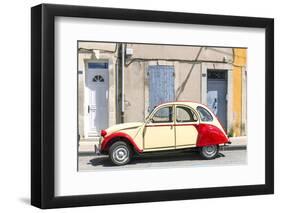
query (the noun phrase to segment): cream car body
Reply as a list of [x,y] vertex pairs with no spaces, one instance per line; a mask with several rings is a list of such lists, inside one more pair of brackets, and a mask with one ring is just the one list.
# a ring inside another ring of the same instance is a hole
[[[147,118],[144,123],[141,122],[127,123],[115,125],[105,130],[101,130],[100,152],[104,154],[110,154],[110,148],[115,142],[122,141],[135,153],[142,153],[155,151],[183,149],[197,147],[218,146],[216,145],[228,143],[228,138],[220,123],[214,114],[205,106],[201,104],[192,102],[173,102],[158,105]],[[203,114],[209,118],[205,118]]]

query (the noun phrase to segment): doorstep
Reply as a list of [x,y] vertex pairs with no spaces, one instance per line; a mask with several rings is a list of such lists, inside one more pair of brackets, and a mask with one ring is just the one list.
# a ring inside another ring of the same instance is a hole
[[80,140],[79,143],[78,150],[79,154],[85,154],[94,155],[95,145],[99,146],[98,145],[99,143],[99,139],[97,136],[96,138],[92,138],[84,139]]

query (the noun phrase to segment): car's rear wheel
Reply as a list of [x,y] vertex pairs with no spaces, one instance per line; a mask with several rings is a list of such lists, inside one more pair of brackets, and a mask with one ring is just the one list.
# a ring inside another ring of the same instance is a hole
[[109,151],[109,156],[112,163],[119,166],[124,165],[130,162],[130,161],[132,157],[132,150],[130,146],[126,143],[122,141],[118,141],[116,142],[110,146]]
[[208,145],[210,146],[206,146],[200,147],[200,153],[202,157],[209,160],[209,159],[213,159],[217,156],[219,152],[219,148],[218,145]]

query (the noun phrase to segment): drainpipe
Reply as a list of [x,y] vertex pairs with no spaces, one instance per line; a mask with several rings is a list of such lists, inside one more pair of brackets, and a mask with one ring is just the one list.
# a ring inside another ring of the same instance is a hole
[[119,108],[120,110],[119,103],[119,63],[120,65],[119,58],[119,54],[117,57],[116,64],[116,68],[115,66],[116,70],[115,72],[116,78],[116,98],[115,96],[116,100],[116,123],[120,123]]
[[121,122],[124,123],[124,106],[125,102],[124,98],[125,100],[124,91],[124,74],[125,58],[125,46],[123,42],[122,44],[121,59],[121,71],[122,75],[121,86],[122,84],[121,93],[121,97],[122,95],[121,100],[122,100],[121,105]]

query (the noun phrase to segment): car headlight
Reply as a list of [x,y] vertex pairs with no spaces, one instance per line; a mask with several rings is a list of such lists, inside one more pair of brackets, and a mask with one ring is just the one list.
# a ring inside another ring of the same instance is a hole
[[107,133],[106,130],[101,130],[101,133],[100,133],[102,137],[106,136]]

